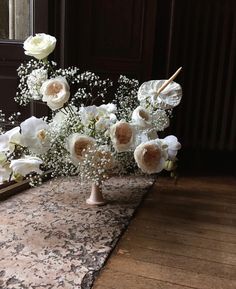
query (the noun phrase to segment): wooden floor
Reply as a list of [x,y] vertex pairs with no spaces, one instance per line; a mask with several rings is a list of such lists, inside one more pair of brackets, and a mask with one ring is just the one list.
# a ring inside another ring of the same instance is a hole
[[190,288],[209,289],[236,289],[236,180],[230,178],[202,177],[190,178],[180,178],[176,187],[170,179],[160,179],[155,184],[124,235],[94,284],[94,289],[184,289]]

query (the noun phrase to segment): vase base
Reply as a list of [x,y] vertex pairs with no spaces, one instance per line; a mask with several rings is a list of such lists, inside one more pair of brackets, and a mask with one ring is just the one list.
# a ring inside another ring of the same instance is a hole
[[89,197],[86,201],[86,204],[96,206],[102,206],[106,204],[108,202],[104,200],[100,201],[91,200]]
[[97,206],[101,206],[106,204],[107,203],[105,199],[103,197],[101,185],[99,185],[93,182],[90,196],[86,201],[86,202],[88,205]]

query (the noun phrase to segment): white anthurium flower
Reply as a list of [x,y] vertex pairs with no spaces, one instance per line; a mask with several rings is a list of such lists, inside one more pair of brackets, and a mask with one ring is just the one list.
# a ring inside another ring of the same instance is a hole
[[73,163],[76,164],[77,164],[84,159],[84,155],[95,145],[96,141],[95,139],[86,135],[82,135],[78,133],[72,133],[67,139],[66,144],[66,148],[69,152]]
[[50,35],[43,33],[39,33],[34,36],[30,36],[25,40],[23,45],[25,52],[26,55],[35,57],[36,59],[40,60],[45,59],[48,55],[52,53],[55,48],[56,42],[56,38]]
[[30,94],[31,94],[33,99],[35,100],[39,100],[42,99],[42,95],[40,91],[42,84],[47,80],[48,76],[47,70],[40,68],[41,69],[36,69],[32,71],[29,75],[27,79],[27,83],[29,90]]
[[139,106],[133,111],[132,116],[132,122],[137,125],[141,127],[142,128],[146,128],[151,126],[151,117],[149,113],[146,109],[141,106]]
[[134,144],[135,138],[135,127],[131,124],[130,124],[123,120],[122,120],[111,126],[110,131],[110,137],[114,147],[117,152],[121,152],[130,150]]
[[1,135],[0,136],[0,150],[4,152],[8,152],[6,151],[13,152],[14,150],[16,145],[21,143],[20,127],[16,127],[8,131]]
[[179,149],[181,148],[181,144],[179,143],[177,138],[175,136],[171,135],[168,136],[163,139],[162,140],[163,144],[167,146],[168,158],[170,160],[174,160],[177,154]]
[[62,108],[66,102],[68,102],[70,95],[70,88],[66,78],[62,77],[58,77],[50,79],[49,79],[44,82],[41,87],[40,91],[43,96],[42,99],[43,102],[46,102],[50,109],[55,110]]
[[156,111],[152,113],[152,124],[154,127],[156,131],[162,131],[169,126],[170,123],[169,118],[165,110],[157,109]]
[[10,167],[15,175],[20,174],[18,175],[25,176],[33,172],[40,174],[42,173],[42,170],[39,168],[40,166],[43,162],[40,158],[36,157],[26,156],[23,158],[22,158],[14,160],[11,161]]
[[41,119],[33,116],[21,123],[20,128],[21,126],[22,144],[22,145],[28,148],[31,152],[35,153],[39,153],[39,154],[47,152],[50,146],[50,142],[47,133],[49,129],[49,127],[47,123]]
[[147,103],[147,101],[151,103],[155,108],[164,109],[169,109],[173,108],[179,104],[181,100],[182,94],[182,90],[181,86],[177,83],[173,81],[169,83],[165,89],[159,94],[157,94],[158,89],[161,87],[166,80],[149,80],[151,81],[144,82],[140,87],[138,91],[138,98],[141,103]]
[[161,171],[162,171],[165,166],[165,161],[167,160],[168,156],[166,150],[163,146],[162,142],[161,141],[157,139],[158,140],[152,140],[141,144],[137,147],[136,148],[134,152],[134,157],[137,164],[140,169],[145,173],[150,174],[157,173]]

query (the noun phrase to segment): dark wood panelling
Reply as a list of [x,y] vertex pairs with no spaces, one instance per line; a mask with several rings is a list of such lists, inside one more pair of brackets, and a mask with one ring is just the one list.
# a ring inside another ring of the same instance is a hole
[[236,103],[235,98],[236,88],[235,84],[236,66],[236,2],[229,0],[212,0],[204,1],[172,0],[169,13],[172,15],[169,44],[168,74],[170,74],[179,66],[183,66],[183,72],[178,78],[178,82],[182,83],[184,94],[182,104],[177,108],[175,121],[173,126],[173,130],[179,137],[184,147],[197,149],[218,150],[224,150],[233,151],[236,147]]
[[[101,58],[121,61],[125,59],[128,61],[140,61],[142,58],[142,49],[145,8],[144,2],[140,0],[127,1],[125,8],[122,2],[117,0],[115,1],[109,1],[103,0],[101,1],[96,1],[92,7],[92,30],[91,45],[90,49],[92,58],[96,61],[96,58]],[[103,9],[100,8],[102,5]]]
[[30,107],[25,108],[21,109],[19,105],[14,101],[14,97],[16,93],[17,83],[17,73],[16,69],[17,69],[24,58],[25,58],[21,42],[5,42],[0,44],[0,83],[1,87],[0,102],[0,108],[8,116],[14,112],[21,111],[22,115],[22,118],[29,115]]
[[68,5],[67,16],[68,21],[67,26],[69,37],[67,45],[70,49],[68,60],[69,65],[78,65],[83,69],[90,69],[110,76],[122,74],[130,75],[142,80],[147,79],[151,77],[155,31],[156,1],[130,0],[124,2],[116,0],[112,1],[106,0],[89,1],[72,1],[73,5]]

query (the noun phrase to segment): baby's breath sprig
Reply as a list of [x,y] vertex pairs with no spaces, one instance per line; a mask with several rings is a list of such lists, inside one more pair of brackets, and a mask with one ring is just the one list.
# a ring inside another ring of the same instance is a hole
[[121,75],[118,80],[118,86],[117,90],[115,94],[115,102],[117,106],[117,115],[119,120],[123,119],[130,122],[131,118],[132,112],[139,104],[137,97],[138,87],[139,89],[139,84],[138,80],[134,79],[130,79],[125,76]]
[[113,154],[110,152],[103,150],[90,148],[86,152],[82,161],[80,162],[78,167],[79,175],[81,182],[90,182],[95,183],[100,186],[100,185],[110,177],[110,170],[113,166]]
[[139,170],[133,156],[133,152],[131,151],[127,151],[129,152],[121,152],[123,153],[116,152],[115,151],[114,156],[116,160],[117,165],[114,171],[116,174],[121,175],[125,175],[129,174],[134,173]]
[[79,86],[76,92],[72,98],[71,99],[71,103],[77,106],[78,107],[82,105],[88,106],[94,104],[97,100],[100,102],[105,102],[105,99],[108,92],[109,87],[113,85],[112,81],[108,79],[101,79],[98,75],[94,73],[89,71],[85,71],[80,74],[78,74],[76,78],[76,82]]
[[[42,81],[46,80],[46,78],[50,78],[53,74],[55,70],[57,65],[56,62],[52,61],[45,61],[41,60],[39,61],[32,59],[25,63],[22,63],[17,70],[18,75],[19,79],[19,83],[17,89],[16,95],[14,99],[18,103],[22,106],[25,106],[33,100],[31,99],[38,99],[40,98],[36,95],[35,97],[35,93],[39,94],[38,90],[39,90],[42,83],[39,80],[40,79],[42,78]],[[39,72],[35,74],[35,82],[30,80],[31,81],[28,81],[30,77],[34,71],[35,71]],[[46,77],[41,77],[40,73],[41,70],[42,74],[45,70],[47,72],[47,77]],[[40,82],[37,84],[38,81]]]

